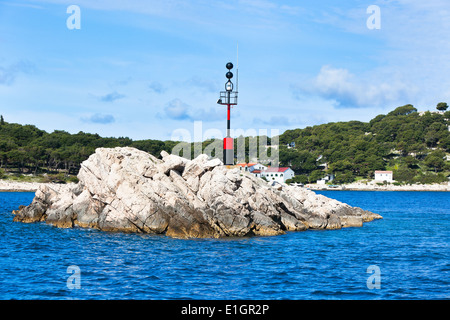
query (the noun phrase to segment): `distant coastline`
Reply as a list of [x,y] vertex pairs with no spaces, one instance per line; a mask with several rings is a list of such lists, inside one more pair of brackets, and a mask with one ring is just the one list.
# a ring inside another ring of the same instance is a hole
[[395,185],[389,184],[385,185],[381,185],[369,183],[353,183],[349,184],[346,184],[335,186],[326,185],[322,184],[308,184],[304,186],[312,190],[319,190],[342,191],[346,190],[351,191],[450,191],[450,183],[434,184],[423,184],[401,185]]
[[25,182],[6,180],[0,180],[0,192],[36,192],[40,185],[58,185],[60,184],[53,183],[49,183],[29,182]]
[[[308,184],[304,186],[312,190],[342,191],[346,190],[349,191],[450,191],[450,184],[447,183],[443,184],[425,184],[403,185],[399,186],[393,185],[383,185],[359,183],[353,183],[349,184],[334,186],[319,184]],[[23,182],[7,180],[0,180],[0,192],[36,192],[40,185],[61,185],[56,183]]]

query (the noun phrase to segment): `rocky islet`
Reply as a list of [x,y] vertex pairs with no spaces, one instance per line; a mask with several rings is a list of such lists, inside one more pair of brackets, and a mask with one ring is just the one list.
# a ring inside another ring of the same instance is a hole
[[77,184],[59,185],[40,185],[30,206],[21,206],[14,214],[14,221],[27,222],[44,221],[60,228],[83,227],[112,231],[164,234],[178,238],[207,238],[280,235],[288,231],[303,231],[309,229],[336,229],[360,226],[365,222],[381,219],[380,215],[331,199],[304,188],[285,185],[271,186],[265,181],[237,168],[229,169],[218,159],[209,159],[204,153],[191,161],[163,151],[160,159],[138,149],[127,147],[113,148],[98,148],[81,166]]

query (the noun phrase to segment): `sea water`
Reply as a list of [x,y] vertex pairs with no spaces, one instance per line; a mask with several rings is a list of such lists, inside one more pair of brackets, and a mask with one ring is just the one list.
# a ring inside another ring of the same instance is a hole
[[280,236],[225,239],[200,239],[184,240],[155,235],[111,233],[90,229],[61,229],[42,223],[25,224],[13,221],[12,211],[23,205],[28,205],[34,197],[34,193],[0,193],[0,299],[259,299],[450,299],[449,270],[450,192],[411,192],[323,191],[318,193],[382,215],[383,219],[365,223],[363,227],[334,230],[291,232]]

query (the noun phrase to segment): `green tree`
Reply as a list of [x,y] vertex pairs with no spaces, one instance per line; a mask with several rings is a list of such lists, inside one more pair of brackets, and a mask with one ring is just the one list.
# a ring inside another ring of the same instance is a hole
[[445,164],[445,162],[443,159],[445,155],[445,153],[441,151],[436,150],[427,155],[425,159],[424,160],[424,164],[430,168],[434,169],[435,172],[440,171],[442,170]]
[[317,168],[316,159],[314,155],[307,151],[294,149],[280,148],[280,166],[289,166],[298,174],[304,173],[308,173]]
[[288,184],[293,183],[300,183],[305,184],[309,183],[309,180],[307,175],[301,174],[302,175],[297,175],[290,179],[286,180],[287,185]]
[[[417,168],[418,166],[419,161],[414,157],[410,155],[408,155],[403,158],[403,162],[405,163],[408,168],[413,169]],[[395,177],[394,179],[396,180]]]
[[398,170],[394,170],[393,175],[394,180],[399,181],[397,182],[402,182],[411,184],[414,183],[414,179],[417,173],[417,171],[409,168],[399,168]]
[[450,119],[450,110],[446,111],[445,111],[443,115],[444,117],[447,121],[447,123]]
[[414,112],[417,112],[417,109],[410,104],[408,104],[397,108],[389,113],[388,112],[388,116],[395,116],[404,115],[408,115]]
[[22,173],[27,155],[25,151],[23,149],[19,148],[19,149],[12,150],[8,152],[7,156],[9,161],[17,168],[18,168],[20,173]]
[[318,180],[324,177],[327,174],[324,171],[320,170],[315,170],[311,172],[309,176],[309,181],[310,183],[314,183]]
[[426,172],[424,173],[420,173],[414,180],[419,183],[424,184],[438,183],[447,182],[448,180],[446,176],[441,173],[435,174],[436,173]]
[[448,152],[450,152],[450,135],[447,135],[447,136],[441,139],[440,143],[440,147],[442,148]]
[[347,172],[352,170],[353,168],[353,167],[352,163],[348,160],[339,160],[330,165],[330,168],[331,172],[335,173],[340,172]]
[[335,179],[332,181],[339,184],[348,183],[352,183],[355,179],[354,174],[353,176],[352,172],[348,172],[344,173],[338,172],[337,174],[336,172]]
[[436,107],[437,110],[442,111],[446,111],[448,107],[447,103],[443,102],[439,102]]

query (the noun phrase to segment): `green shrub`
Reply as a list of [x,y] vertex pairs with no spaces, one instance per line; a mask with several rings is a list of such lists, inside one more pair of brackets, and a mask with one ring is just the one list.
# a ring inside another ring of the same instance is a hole
[[79,179],[75,176],[71,176],[67,178],[67,182],[69,182],[78,183],[79,181]]
[[307,184],[309,182],[308,177],[308,176],[301,174],[303,175],[297,175],[290,179],[286,180],[287,185],[288,184],[293,183],[298,183]]
[[444,174],[440,173],[436,174],[431,172],[425,172],[427,173],[422,173],[417,176],[414,180],[419,183],[424,184],[441,183],[446,182],[449,180],[448,179]]
[[334,178],[333,182],[339,184],[346,183],[350,183],[354,182],[355,178],[355,177],[351,171],[345,173],[341,173],[339,172],[335,174],[335,180]]
[[393,172],[393,176],[394,180],[401,182],[409,183],[413,183],[414,182],[414,178],[417,174],[418,171],[413,169],[402,167],[397,170],[394,170]]

